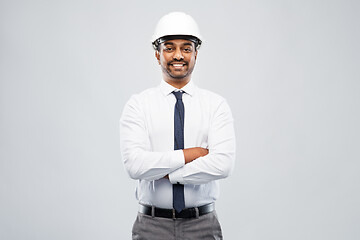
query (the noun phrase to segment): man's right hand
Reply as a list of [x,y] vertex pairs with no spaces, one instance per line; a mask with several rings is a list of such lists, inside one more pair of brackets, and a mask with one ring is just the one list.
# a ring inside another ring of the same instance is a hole
[[198,158],[207,155],[209,152],[209,150],[205,148],[197,147],[193,147],[195,148],[191,148],[183,149],[183,151],[185,159],[185,164],[189,163]]

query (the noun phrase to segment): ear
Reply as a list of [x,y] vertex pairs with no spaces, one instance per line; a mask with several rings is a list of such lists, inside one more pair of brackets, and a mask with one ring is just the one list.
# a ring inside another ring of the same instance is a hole
[[198,50],[196,50],[195,53],[195,61],[197,58]]
[[160,62],[160,54],[158,50],[155,51],[155,56],[160,66],[161,63]]

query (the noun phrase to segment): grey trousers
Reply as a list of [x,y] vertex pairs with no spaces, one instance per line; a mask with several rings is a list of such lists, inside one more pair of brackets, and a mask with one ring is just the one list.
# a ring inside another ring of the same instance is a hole
[[222,234],[221,227],[219,222],[215,211],[204,215],[198,218],[186,219],[173,219],[153,217],[139,213],[138,214],[132,230],[132,239],[135,240],[223,240]]

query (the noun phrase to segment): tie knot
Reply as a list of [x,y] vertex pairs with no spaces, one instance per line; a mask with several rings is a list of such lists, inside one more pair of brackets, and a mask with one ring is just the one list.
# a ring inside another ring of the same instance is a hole
[[175,96],[177,100],[182,100],[182,96],[183,92],[181,91],[174,92],[176,91],[172,92]]

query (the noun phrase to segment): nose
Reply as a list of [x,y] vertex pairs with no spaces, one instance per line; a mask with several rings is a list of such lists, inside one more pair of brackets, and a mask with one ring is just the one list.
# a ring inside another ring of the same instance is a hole
[[174,57],[173,55],[174,60],[183,60],[183,58],[184,58],[180,49],[178,47],[174,53]]

